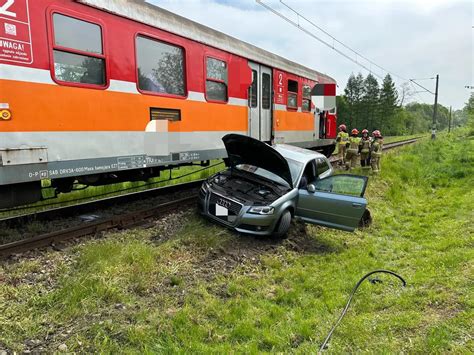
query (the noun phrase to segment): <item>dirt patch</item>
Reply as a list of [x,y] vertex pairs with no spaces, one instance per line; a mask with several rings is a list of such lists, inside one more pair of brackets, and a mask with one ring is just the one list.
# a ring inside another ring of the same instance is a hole
[[284,254],[288,251],[295,252],[299,254],[322,254],[339,252],[340,248],[327,244],[308,233],[308,226],[301,222],[293,222],[286,239],[276,239],[272,237],[263,237],[233,233],[230,240],[223,245],[210,249],[194,262],[191,271],[178,273],[165,283],[164,288],[160,287],[160,292],[170,292],[176,296],[177,305],[181,306],[187,293],[191,291],[196,284],[204,281],[215,295],[225,298],[230,296],[225,285],[213,282],[220,277],[229,275],[239,268],[239,272],[247,276],[258,275],[262,267],[262,257],[267,256]]
[[161,243],[166,241],[170,239],[184,228],[185,224],[183,221],[186,221],[192,213],[192,208],[171,213],[170,213],[163,217],[154,221],[150,226],[156,230],[154,234],[151,238],[152,241]]

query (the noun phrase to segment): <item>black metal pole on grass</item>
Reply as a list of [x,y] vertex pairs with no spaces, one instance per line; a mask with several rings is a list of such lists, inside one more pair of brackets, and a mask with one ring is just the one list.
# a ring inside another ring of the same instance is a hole
[[436,80],[435,99],[433,111],[433,115],[432,132],[431,139],[435,139],[436,137],[436,119],[437,111],[438,93],[438,88],[439,78],[439,74],[436,75]]
[[448,133],[450,133],[451,129],[452,115],[452,106],[450,106],[449,117]]

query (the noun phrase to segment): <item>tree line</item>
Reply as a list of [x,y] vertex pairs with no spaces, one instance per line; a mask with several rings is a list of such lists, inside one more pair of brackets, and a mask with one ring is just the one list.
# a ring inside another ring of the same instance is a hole
[[[414,93],[406,82],[398,91],[390,74],[386,75],[380,85],[374,74],[368,74],[365,78],[360,72],[356,75],[352,74],[349,78],[343,94],[337,97],[338,124],[345,123],[349,129],[356,128],[360,130],[365,128],[371,131],[378,129],[385,135],[405,135],[428,132],[432,128],[433,110],[434,105],[415,102],[406,103]],[[436,130],[446,129],[449,124],[449,108],[438,103],[436,123]],[[451,127],[464,125],[468,120],[467,108],[452,112]]]

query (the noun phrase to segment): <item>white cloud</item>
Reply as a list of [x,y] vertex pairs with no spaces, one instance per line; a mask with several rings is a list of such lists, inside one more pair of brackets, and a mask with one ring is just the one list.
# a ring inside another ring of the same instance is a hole
[[[346,0],[324,1],[285,0],[286,3],[351,47],[385,68],[407,78],[424,78],[440,74],[440,103],[460,109],[467,100],[469,92],[464,85],[474,85],[473,74],[474,51],[472,23],[473,6],[470,1],[425,0],[399,1],[388,0],[378,1],[352,1]],[[149,0],[149,2],[215,29],[335,77],[342,90],[351,72],[367,72],[265,9],[251,0]],[[293,18],[297,18],[277,0],[262,0]],[[300,19],[300,24],[326,40],[326,36]],[[434,100],[431,94],[419,94],[421,98],[430,103]],[[434,87],[434,81],[423,81],[422,85]],[[381,71],[373,67],[374,71],[382,75]]]

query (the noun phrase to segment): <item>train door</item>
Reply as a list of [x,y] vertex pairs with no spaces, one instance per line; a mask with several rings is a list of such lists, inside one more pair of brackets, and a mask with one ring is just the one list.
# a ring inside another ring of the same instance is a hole
[[272,132],[272,70],[269,68],[255,63],[249,62],[249,65],[252,71],[252,83],[249,89],[249,97],[248,101],[249,111],[249,136],[262,141],[270,141]]

